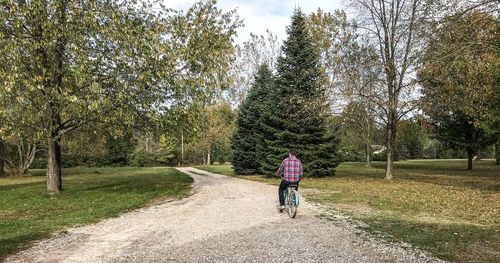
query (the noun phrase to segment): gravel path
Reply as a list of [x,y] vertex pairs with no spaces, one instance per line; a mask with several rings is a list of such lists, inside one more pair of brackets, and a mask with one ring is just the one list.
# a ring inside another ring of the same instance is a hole
[[321,209],[307,202],[302,202],[296,218],[291,220],[285,213],[277,213],[277,188],[265,184],[214,174],[191,168],[178,168],[195,179],[194,194],[187,198],[142,209],[92,225],[68,230],[68,234],[63,234],[37,242],[30,248],[6,259],[6,262],[443,262],[415,250],[384,242],[365,235],[341,218],[331,220],[319,219],[313,215],[321,212]]

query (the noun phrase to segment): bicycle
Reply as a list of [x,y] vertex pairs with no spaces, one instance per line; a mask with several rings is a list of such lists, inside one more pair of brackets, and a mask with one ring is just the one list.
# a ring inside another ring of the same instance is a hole
[[288,185],[284,192],[285,202],[285,209],[290,217],[293,218],[296,216],[297,210],[299,203],[299,195],[297,190],[296,190],[298,185],[296,184],[291,184],[289,185]]

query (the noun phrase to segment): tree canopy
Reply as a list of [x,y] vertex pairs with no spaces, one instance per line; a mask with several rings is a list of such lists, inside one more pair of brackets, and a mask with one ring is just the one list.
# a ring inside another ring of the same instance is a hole
[[494,101],[496,84],[495,66],[498,60],[495,46],[498,42],[497,24],[492,17],[486,14],[475,12],[470,12],[459,21],[451,20],[442,26],[430,43],[423,57],[423,66],[419,73],[419,77],[423,87],[422,109],[431,117],[438,135],[456,147],[467,150],[469,162],[468,169],[472,169],[472,156],[481,148],[492,143],[484,128],[494,110],[496,101]]
[[62,191],[60,146],[62,137],[67,133],[85,126],[91,127],[100,123],[122,126],[138,126],[144,118],[150,123],[160,114],[168,114],[191,104],[205,101],[225,86],[226,74],[233,48],[232,37],[240,23],[233,11],[226,13],[215,7],[215,1],[206,1],[197,3],[185,13],[163,9],[153,12],[151,3],[138,6],[135,1],[106,1],[76,2],[65,0],[39,1],[8,1],[0,7],[0,50],[4,55],[0,58],[1,104],[3,121],[2,128],[3,136],[18,133],[23,129],[33,130],[37,137],[48,141],[48,164],[47,181],[48,191],[57,192]]

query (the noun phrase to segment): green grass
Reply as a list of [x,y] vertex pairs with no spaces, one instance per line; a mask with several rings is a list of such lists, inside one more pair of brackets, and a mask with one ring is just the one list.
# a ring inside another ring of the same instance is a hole
[[171,168],[72,168],[63,170],[63,186],[64,190],[62,194],[52,195],[45,193],[46,185],[44,176],[45,170],[31,170],[33,176],[21,177],[0,178],[0,259],[22,248],[31,241],[48,236],[53,233],[72,227],[93,223],[108,217],[114,217],[126,211],[141,207],[163,198],[176,198],[184,196],[188,193],[193,179]]
[[235,175],[231,165],[199,165],[201,166],[196,166],[196,168],[210,172],[226,175],[232,176]]
[[[415,160],[395,162],[395,172],[393,181],[383,180],[385,163],[379,162],[372,163],[372,167],[365,167],[363,163],[343,163],[337,169],[336,176],[325,178],[306,178],[301,185],[301,193],[309,200],[323,204],[331,209],[337,210],[365,223],[368,231],[384,236],[390,240],[405,241],[430,252],[437,257],[458,262],[500,262],[500,166],[494,165],[492,160],[474,161],[474,171],[466,171],[466,160]],[[268,179],[261,176],[240,176],[245,178],[277,185],[280,179]],[[227,165],[209,168],[224,174],[231,174],[231,167]]]

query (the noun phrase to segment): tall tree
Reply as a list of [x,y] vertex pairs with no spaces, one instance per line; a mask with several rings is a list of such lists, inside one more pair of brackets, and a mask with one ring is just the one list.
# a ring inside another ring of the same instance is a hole
[[[356,127],[358,136],[362,136],[362,140],[365,145],[365,154],[367,167],[369,167],[372,144],[372,140],[376,131],[374,125],[384,126],[384,112],[377,103],[379,98],[383,98],[384,93],[381,77],[382,68],[378,63],[378,57],[376,51],[369,44],[366,39],[357,40],[352,43],[340,59],[339,63],[343,69],[340,72],[340,89],[343,99],[349,103],[343,110],[342,115],[357,115],[348,121]],[[354,113],[352,107],[347,107],[350,105],[356,105]]]
[[306,25],[306,16],[297,8],[292,17],[292,23],[287,29],[288,37],[282,48],[282,56],[278,57],[277,70],[277,77],[274,91],[269,94],[269,99],[263,111],[262,126],[265,137],[263,141],[268,150],[266,157],[262,164],[264,174],[271,174],[275,171],[287,149],[294,148],[298,150],[304,165],[304,173],[310,176],[334,176],[335,168],[339,162],[337,156],[336,149],[338,141],[333,132],[327,130],[327,120],[330,110],[326,88],[322,83],[324,77],[319,64],[319,52],[313,46],[310,34]]
[[239,108],[236,124],[236,131],[232,139],[233,157],[232,162],[233,168],[236,174],[258,174],[260,170],[260,165],[257,150],[258,143],[261,138],[260,125],[259,120],[261,116],[262,106],[266,101],[267,96],[272,89],[274,78],[268,66],[264,63],[259,69],[255,76],[253,84],[247,96]]
[[232,54],[232,38],[239,23],[232,12],[225,14],[215,7],[215,1],[206,1],[195,4],[186,14],[160,9],[152,11],[152,4],[137,5],[135,1],[83,1],[57,0],[17,1],[9,0],[0,5],[0,50],[4,56],[0,57],[0,78],[3,82],[1,107],[9,110],[9,114],[22,121],[10,123],[11,127],[26,128],[36,131],[37,136],[46,140],[48,149],[47,190],[51,192],[62,192],[61,167],[61,140],[64,135],[82,127],[102,123],[121,125],[135,125],[146,116],[154,115],[158,109],[168,113],[168,108],[205,99],[212,89],[222,85],[224,66],[228,64],[226,53]]
[[418,72],[423,88],[422,106],[425,112],[431,117],[440,136],[457,147],[466,149],[468,156],[468,169],[472,170],[472,159],[478,150],[491,142],[483,129],[495,107],[495,94],[496,84],[495,65],[499,59],[496,53],[496,45],[500,40],[497,30],[497,23],[490,15],[477,12],[469,12],[458,21],[450,20],[439,29],[435,37],[431,40],[423,58],[423,68]]
[[[353,150],[351,140],[356,137],[362,136],[366,161],[368,166],[370,162],[371,142],[373,135],[373,123],[376,113],[380,111],[372,101],[380,95],[380,73],[382,69],[379,65],[376,51],[367,40],[365,36],[360,35],[360,31],[355,21],[348,20],[345,11],[337,10],[333,13],[323,11],[319,9],[308,17],[308,27],[311,32],[314,44],[320,51],[320,63],[327,77],[325,85],[328,89],[334,112],[347,116],[355,114],[356,118],[348,119],[342,118],[340,128],[345,130],[342,137],[347,141],[341,142],[345,150]],[[354,107],[359,111],[353,111]],[[352,157],[344,156],[352,159]]]
[[387,160],[385,178],[389,180],[393,178],[393,166],[397,126],[398,121],[416,106],[413,92],[415,88],[414,81],[411,74],[415,69],[420,46],[423,39],[421,35],[431,8],[427,1],[421,0],[413,0],[409,1],[401,0],[351,0],[360,13],[358,23],[367,33],[370,41],[377,49],[378,64],[383,67],[383,91],[382,96],[373,96],[373,100],[383,113],[382,119],[386,128],[386,149]]
[[345,104],[346,99],[343,90],[344,87],[342,78],[343,74],[343,63],[341,63],[356,43],[358,36],[356,23],[347,19],[346,11],[340,10],[336,10],[332,13],[319,9],[307,16],[307,26],[311,36],[314,47],[319,50],[320,58],[320,66],[326,77],[322,83],[327,89],[334,111],[340,112]]
[[[495,49],[497,58],[496,62],[492,65],[493,74],[496,78],[494,86],[494,91],[492,109],[487,119],[486,125],[486,129],[495,139],[495,153],[496,165],[500,165],[500,58],[500,41],[496,41]],[[497,33],[500,29],[500,21],[497,19],[496,23]]]
[[[144,33],[145,38],[152,38],[151,29],[145,22],[145,13],[130,11],[129,15],[121,11],[128,3],[120,6],[111,2],[78,3],[62,0],[60,1],[12,1],[2,8],[3,25],[2,30],[3,50],[8,56],[2,62],[2,78],[7,83],[3,89],[12,99],[16,99],[17,115],[25,121],[17,125],[38,129],[41,137],[46,138],[48,151],[47,180],[47,191],[52,192],[62,191],[61,168],[61,138],[64,134],[77,128],[91,120],[95,120],[97,115],[106,116],[122,102],[122,109],[131,106],[135,108],[136,98],[148,98],[146,91],[148,85],[137,85],[130,81],[138,72],[129,68],[137,69],[140,62],[146,59],[142,55],[149,55],[156,47],[139,44],[139,34]],[[119,71],[127,71],[120,80],[117,76]],[[134,54],[133,48],[140,54]]]

